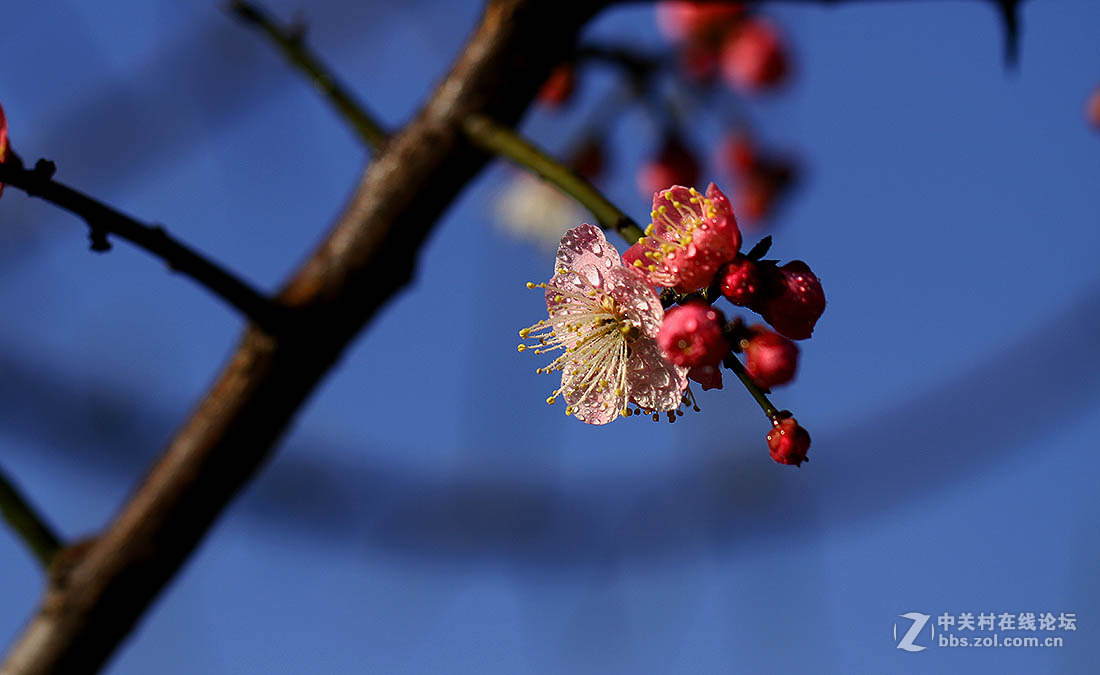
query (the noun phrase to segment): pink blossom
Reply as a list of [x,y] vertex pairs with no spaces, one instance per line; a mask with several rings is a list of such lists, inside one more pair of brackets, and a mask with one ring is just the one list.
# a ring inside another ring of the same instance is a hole
[[519,345],[520,352],[531,348],[538,354],[561,351],[554,360],[536,372],[562,372],[561,386],[546,400],[552,405],[559,395],[565,397],[567,413],[588,424],[605,424],[629,412],[627,407],[631,402],[647,413],[676,410],[681,405],[687,384],[687,369],[668,362],[656,341],[664,315],[659,298],[640,276],[624,268],[618,253],[597,227],[585,224],[565,232],[558,250],[554,276],[545,284],[528,283],[529,288],[544,288],[549,318],[519,332],[521,337],[535,343]]
[[657,3],[656,12],[658,29],[671,41],[697,40],[708,39],[723,32],[744,13],[744,7],[742,3],[693,2],[681,0],[667,0]]
[[624,261],[645,277],[654,286],[672,287],[681,292],[690,292],[710,284],[719,268],[736,256],[741,243],[741,237],[733,211],[725,195],[711,182],[704,196],[693,188],[675,186],[654,195],[652,217],[654,222],[646,228],[645,235],[624,254]]

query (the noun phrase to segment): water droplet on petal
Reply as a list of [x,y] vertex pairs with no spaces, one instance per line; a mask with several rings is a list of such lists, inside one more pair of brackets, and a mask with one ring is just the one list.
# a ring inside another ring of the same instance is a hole
[[600,283],[600,275],[598,269],[591,265],[589,265],[584,268],[584,274],[586,278],[592,286],[599,287]]

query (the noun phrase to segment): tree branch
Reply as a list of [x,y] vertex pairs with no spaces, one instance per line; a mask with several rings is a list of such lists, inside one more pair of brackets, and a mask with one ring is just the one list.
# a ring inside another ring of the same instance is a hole
[[54,556],[61,548],[61,541],[45,520],[24,497],[1,469],[0,471],[0,511],[12,529],[31,551],[43,567],[48,567]]
[[52,179],[55,168],[52,162],[40,159],[34,169],[26,169],[19,160],[10,159],[0,165],[0,183],[23,190],[30,196],[40,198],[74,214],[87,222],[92,251],[103,252],[110,249],[108,235],[117,235],[161,259],[173,270],[189,277],[257,323],[275,331],[283,322],[283,309],[240,278],[169,235],[162,227],[146,225],[82,193]]
[[573,48],[577,31],[602,3],[562,3],[549,0],[492,0],[456,64],[415,119],[388,143],[365,173],[353,197],[323,243],[291,279],[278,298],[300,314],[302,330],[275,336],[258,326],[251,327],[213,387],[170,442],[158,461],[112,522],[50,583],[41,606],[0,666],[2,675],[93,672],[103,664],[197,545],[223,508],[267,458],[273,445],[317,384],[365,322],[411,278],[417,253],[435,221],[489,158],[468,143],[461,129],[464,119],[482,113],[505,124],[515,124],[556,62]]
[[[607,199],[590,183],[506,125],[502,125],[483,115],[473,115],[463,124],[463,131],[476,146],[509,159],[519,166],[530,170],[571,196],[595,215],[601,228],[615,230],[632,244],[643,235],[642,231],[633,220]],[[287,59],[314,82],[322,95],[331,102],[367,145],[376,149],[388,137],[364,106],[342,87],[336,84],[337,78],[323,61],[309,51],[300,32],[280,25],[260,6],[243,0],[233,0],[229,8],[247,23],[259,27]],[[583,48],[576,53],[587,55],[603,55],[604,51],[594,48]]]
[[352,94],[305,44],[301,27],[283,26],[259,5],[241,0],[231,0],[227,8],[244,23],[258,29],[274,42],[290,63],[305,74],[326,100],[331,103],[369,147],[376,151],[384,145],[389,136],[383,127],[359,100]]
[[486,150],[505,157],[521,167],[528,169],[558,187],[592,212],[596,217],[601,228],[615,230],[632,245],[643,236],[643,231],[632,219],[610,201],[589,182],[505,125],[499,124],[484,115],[472,115],[464,122],[464,131],[473,143]]

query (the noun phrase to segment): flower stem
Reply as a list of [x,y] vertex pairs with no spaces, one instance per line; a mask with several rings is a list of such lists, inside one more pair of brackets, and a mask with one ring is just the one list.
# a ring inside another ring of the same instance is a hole
[[774,425],[778,422],[779,411],[771,402],[763,391],[752,380],[737,357],[731,354],[722,362],[726,367],[734,372],[748,391],[760,406],[765,414]]
[[631,245],[643,236],[643,231],[632,219],[611,202],[589,182],[508,127],[499,124],[484,115],[475,115],[465,119],[464,130],[470,141],[484,150],[500,155],[529,170],[561,189],[591,211],[596,218],[601,228],[615,230]]
[[367,145],[376,151],[384,145],[389,136],[383,127],[367,109],[335,76],[305,44],[301,30],[291,26],[282,26],[265,10],[258,5],[244,0],[233,0],[227,8],[244,22],[257,28],[273,42],[291,64],[305,74],[312,83],[337,110]]
[[43,567],[47,567],[56,553],[61,549],[61,542],[50,527],[28,502],[4,473],[0,470],[0,512],[11,528],[28,547]]
[[12,155],[0,167],[0,183],[23,190],[29,196],[38,197],[78,216],[88,224],[92,251],[102,252],[110,249],[109,234],[121,237],[161,259],[173,270],[188,276],[260,325],[268,329],[278,328],[283,322],[282,307],[271,300],[240,278],[169,235],[163,227],[144,224],[93,198],[52,179],[55,168],[52,162],[40,159],[34,169],[26,169],[18,158]]

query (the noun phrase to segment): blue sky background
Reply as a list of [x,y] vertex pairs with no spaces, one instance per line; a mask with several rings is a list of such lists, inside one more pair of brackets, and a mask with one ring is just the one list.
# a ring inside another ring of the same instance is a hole
[[[767,7],[796,45],[797,79],[787,91],[749,105],[763,138],[799,153],[809,175],[774,225],[776,257],[806,259],[823,280],[830,305],[803,353],[799,379],[774,397],[813,432],[812,462],[798,470],[771,462],[764,441],[766,420],[737,386],[701,396],[702,412],[670,425],[631,420],[591,429],[542,404],[553,383],[516,349],[516,330],[538,319],[545,307],[522,283],[552,271],[546,252],[503,236],[491,224],[491,201],[508,171],[492,168],[468,189],[439,225],[422,255],[416,283],[387,306],[320,389],[267,469],[240,497],[107,669],[109,673],[308,673],[1092,672],[1100,611],[1097,472],[1100,468],[1100,270],[1100,135],[1082,122],[1083,101],[1100,82],[1100,4],[1078,1],[1026,3],[1020,68],[1004,72],[1000,27],[987,3],[959,1]],[[15,148],[26,158],[51,157],[63,180],[168,229],[271,290],[321,237],[353,184],[365,156],[341,123],[261,40],[224,17],[218,3],[56,1],[7,6],[0,89]],[[109,518],[231,351],[242,322],[218,302],[123,242],[105,257],[90,254],[79,222],[9,189],[0,208],[0,461],[68,537],[95,531]],[[387,4],[326,2],[309,6],[310,39],[391,126],[407,119],[456,54],[480,11],[478,2]],[[1077,613],[1062,649],[896,649],[892,631],[905,613]],[[15,636],[39,598],[42,576],[14,538],[0,531],[0,636]],[[649,210],[633,186],[633,168],[657,143],[647,116],[632,112],[613,128],[616,168],[607,193],[638,219]],[[657,46],[651,6],[630,4],[601,14],[587,36]],[[577,115],[534,111],[524,129],[550,148],[561,149],[577,128]],[[582,79],[578,113],[600,100],[614,73],[596,69]],[[718,138],[717,115],[707,115],[690,140],[702,152]],[[284,18],[303,4],[272,2]]]

